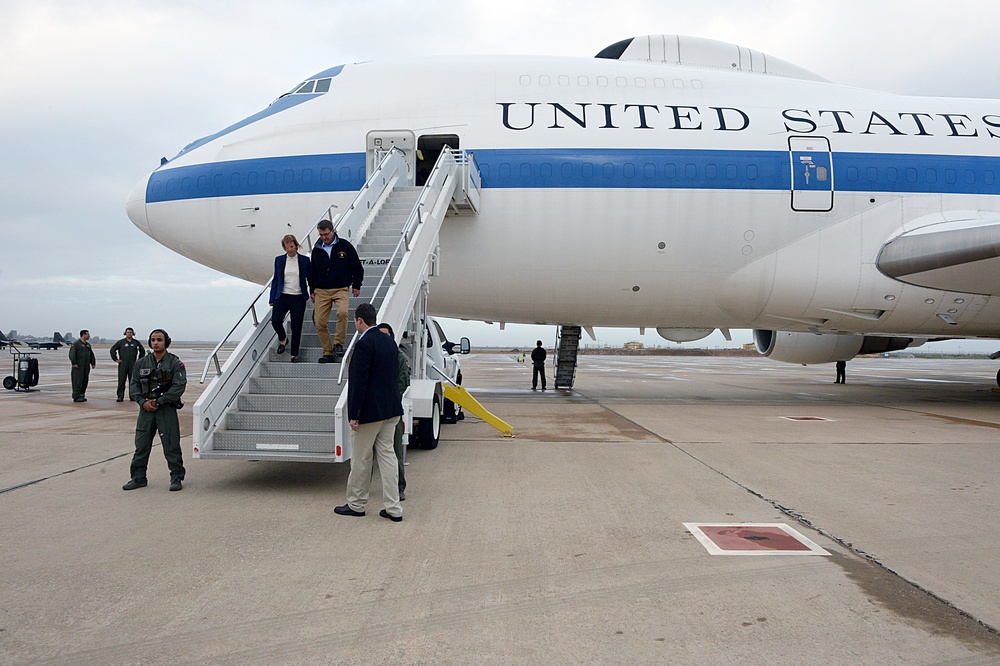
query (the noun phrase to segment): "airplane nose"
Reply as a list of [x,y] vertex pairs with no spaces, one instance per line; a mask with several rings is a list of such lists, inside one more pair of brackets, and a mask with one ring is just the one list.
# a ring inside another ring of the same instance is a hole
[[147,185],[150,177],[148,174],[134,186],[127,199],[126,204],[126,211],[133,224],[149,236],[153,236],[149,225],[146,210],[146,195]]

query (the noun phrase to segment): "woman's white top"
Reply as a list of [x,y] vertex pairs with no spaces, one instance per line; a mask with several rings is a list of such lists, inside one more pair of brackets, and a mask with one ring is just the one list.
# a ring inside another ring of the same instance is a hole
[[294,257],[286,257],[284,273],[284,280],[282,292],[283,295],[289,295],[300,296],[302,293],[300,285],[298,260],[297,255]]

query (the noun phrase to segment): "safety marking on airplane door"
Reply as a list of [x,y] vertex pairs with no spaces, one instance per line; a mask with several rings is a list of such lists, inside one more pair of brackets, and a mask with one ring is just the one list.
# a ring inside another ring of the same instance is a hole
[[809,416],[783,416],[779,418],[791,421],[802,422],[814,422],[818,421],[823,422],[830,422],[834,420],[825,417]]
[[827,556],[831,554],[791,527],[780,523],[760,524],[706,523],[682,523],[687,530],[702,544],[711,555],[746,555],[750,556],[771,555],[816,555]]

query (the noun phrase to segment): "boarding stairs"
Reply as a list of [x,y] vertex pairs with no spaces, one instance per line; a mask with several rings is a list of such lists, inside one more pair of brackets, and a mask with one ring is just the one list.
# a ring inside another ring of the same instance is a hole
[[557,335],[557,344],[554,362],[555,368],[554,385],[556,389],[571,389],[574,385],[581,334],[581,326],[560,326]]
[[[314,462],[343,462],[351,457],[349,422],[346,415],[346,363],[357,336],[353,321],[349,316],[347,354],[343,363],[317,364],[323,352],[313,324],[312,305],[307,306],[298,363],[291,364],[289,351],[277,355],[277,337],[270,323],[270,309],[266,305],[270,286],[269,282],[206,363],[203,382],[214,364],[216,375],[195,405],[193,457],[210,459],[287,460]],[[350,311],[360,302],[371,302],[379,312],[379,321],[388,321],[400,337],[407,330],[411,339],[419,339],[429,279],[436,269],[439,230],[447,212],[477,212],[479,201],[479,171],[469,155],[445,150],[424,187],[415,187],[408,181],[405,160],[394,150],[386,154],[345,214],[334,217],[331,207],[320,219],[332,220],[339,236],[352,240],[366,270],[360,298],[351,297]],[[221,368],[218,359],[219,350],[249,316],[254,324]],[[304,248],[312,248],[315,224],[305,236]],[[335,328],[336,316],[332,314],[329,328]],[[258,318],[257,307],[265,311]]]

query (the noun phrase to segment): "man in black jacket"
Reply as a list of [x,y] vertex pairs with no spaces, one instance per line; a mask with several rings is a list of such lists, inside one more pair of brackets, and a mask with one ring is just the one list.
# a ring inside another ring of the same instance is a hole
[[536,390],[539,376],[541,377],[542,391],[546,390],[545,361],[547,356],[547,352],[542,345],[542,341],[538,340],[535,348],[531,354],[531,358],[533,367],[532,382],[532,390]]
[[[353,297],[359,297],[364,274],[364,270],[356,250],[350,242],[337,235],[330,221],[324,220],[317,225],[319,239],[312,249],[309,285],[314,306],[314,321],[319,339],[323,347],[323,356],[319,359],[319,363],[333,363],[343,357],[347,330],[349,299],[348,289],[352,288]],[[331,342],[328,325],[332,307],[336,308],[337,320],[334,338]]]
[[336,514],[350,516],[364,516],[372,477],[373,455],[377,457],[381,477],[384,508],[379,515],[395,522],[403,520],[399,497],[397,460],[393,446],[394,429],[403,411],[397,383],[399,369],[398,360],[399,353],[395,341],[375,328],[377,312],[371,304],[364,303],[356,307],[355,323],[361,336],[354,347],[349,367],[348,396],[348,416],[351,428],[354,432],[350,475],[347,484],[347,503],[334,509]]

